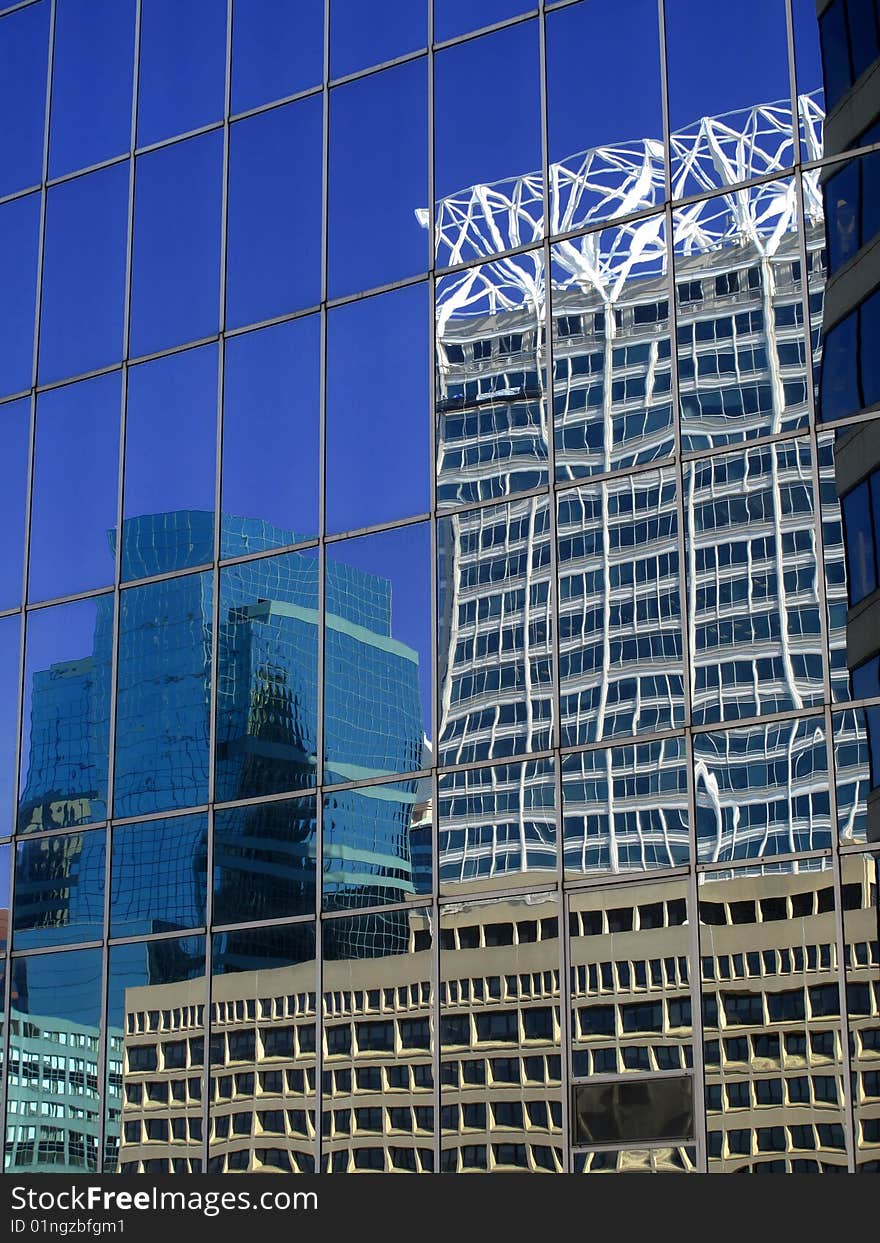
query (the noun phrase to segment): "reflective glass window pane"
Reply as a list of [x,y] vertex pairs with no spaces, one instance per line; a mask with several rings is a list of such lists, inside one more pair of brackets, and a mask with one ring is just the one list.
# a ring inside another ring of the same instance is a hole
[[10,120],[4,135],[3,155],[0,159],[0,197],[41,181],[43,163],[50,0],[42,0],[36,4],[21,8],[0,18],[0,115]]
[[846,8],[850,47],[852,55],[853,77],[856,81],[880,54],[880,44],[878,44],[877,11],[873,0],[847,0]]
[[693,1078],[686,1075],[596,1084],[579,1084],[574,1088],[574,1141],[579,1144],[638,1142],[646,1140],[684,1140],[694,1137],[694,1123]]
[[146,354],[215,333],[218,327],[222,153],[222,134],[214,132],[139,157],[136,176],[131,317],[131,354]]
[[[732,195],[708,200],[674,215],[673,232],[677,311],[677,357],[683,448],[690,449],[717,447],[765,434],[790,430],[808,425],[808,346],[804,323],[803,289],[794,181],[788,179],[764,184],[748,192],[746,208],[751,223],[744,232],[739,222],[743,210]],[[825,237],[820,206],[814,201],[806,227],[809,253],[824,247]],[[717,248],[735,248],[732,257],[720,269]]]
[[121,1174],[196,1172],[202,1171],[203,1075],[205,1035],[205,937],[193,936],[112,946],[109,953],[106,1048],[104,1172]]
[[114,937],[134,936],[196,927],[205,924],[207,877],[207,815],[172,817],[149,822],[114,827],[112,840],[110,934]]
[[33,371],[34,329],[40,209],[40,194],[33,194],[6,203],[0,207],[0,268],[4,275],[4,296],[0,305],[0,392],[4,395],[30,389]]
[[[327,425],[327,528],[333,533],[428,512],[430,504],[430,435],[428,349],[429,315],[427,285],[416,285],[330,310],[328,324]],[[393,457],[386,452],[388,443],[396,445]]]
[[428,0],[387,0],[380,8],[366,7],[358,0],[336,0],[331,9],[330,70],[331,78],[338,78],[373,65],[380,64],[425,46],[427,39]]
[[819,159],[823,153],[823,127],[825,108],[824,78],[820,48],[819,29],[815,0],[792,0],[792,8],[796,78],[801,139],[801,154],[803,159]]
[[844,1172],[847,1164],[845,1137],[838,979],[836,970],[834,896],[829,859],[813,859],[763,867],[759,878],[752,868],[703,873],[699,890],[700,939],[710,1173],[785,1172],[803,1169]]
[[824,675],[823,643],[815,550],[811,452],[807,441],[791,441],[695,461],[686,466],[685,481],[688,509],[688,598],[692,652],[692,712],[694,721],[702,724],[799,708],[822,700]]
[[[437,264],[447,265],[525,244],[543,235],[542,204],[539,33],[537,21],[530,21],[445,50],[436,56],[434,112],[435,124],[436,236]],[[462,83],[479,83],[479,90],[462,89]],[[503,121],[499,120],[498,101],[504,99]]]
[[682,865],[688,862],[687,762],[684,738],[678,737],[631,746],[611,748],[566,756],[563,761],[563,824],[566,873],[574,876],[594,872],[644,871]]
[[[668,0],[665,9],[671,128],[674,132],[701,119],[777,102],[788,104],[790,125],[790,94],[785,7],[784,0],[742,0],[735,15],[721,16],[724,37],[723,55],[719,55],[718,22],[705,22],[705,11],[697,0]],[[777,143],[783,146],[783,135],[777,130]],[[789,147],[786,163],[792,163],[792,153]]]
[[429,763],[431,726],[430,527],[425,523],[328,545],[325,591],[325,781],[348,781],[415,771]]
[[0,607],[13,607],[20,603],[22,596],[25,512],[27,500],[27,480],[29,449],[30,399],[23,399],[0,406],[0,437],[3,443],[6,466],[4,487],[0,491],[0,545],[4,554],[0,558]]
[[29,598],[35,600],[57,597],[111,584],[114,578],[114,549],[117,508],[121,372],[116,372],[39,394],[38,400],[29,555]]
[[843,498],[841,509],[845,526],[848,574],[849,601],[851,606],[858,604],[877,588],[877,572],[875,538],[871,504],[869,480],[865,480]]
[[876,347],[880,339],[880,293],[875,293],[862,304],[859,314],[860,348],[860,376],[864,407],[868,407],[880,404],[880,361]]
[[438,637],[439,763],[444,766],[544,750],[553,744],[552,617],[548,503],[545,497],[529,497],[506,505],[486,507],[442,519],[438,532],[439,630]]
[[20,617],[14,616],[0,619],[0,737],[2,741],[0,748],[0,830],[4,836],[11,831],[13,820],[13,810],[16,794],[16,752],[18,740],[18,695],[20,648]]
[[[588,890],[572,895],[569,903],[572,1067],[575,1078],[614,1075],[639,1084],[642,1075],[666,1071],[684,1072],[691,1068],[693,1036],[688,951],[687,881],[675,879],[655,883]],[[632,1120],[637,1130],[629,1136],[630,1142],[656,1140],[656,1111],[648,1109]],[[611,1139],[596,1135],[597,1144]]]
[[316,1136],[316,953],[314,923],[219,933],[213,937],[213,960],[209,1089],[210,1119],[208,1172],[314,1173]]
[[839,166],[832,166],[832,174],[823,183],[828,253],[828,271],[831,276],[855,255],[859,248],[861,219],[859,195],[860,172],[863,161],[852,161]]
[[543,894],[492,902],[471,900],[440,910],[441,1172],[562,1172],[561,1077],[559,903],[553,895]]
[[430,893],[432,886],[430,803],[430,779],[424,779],[340,791],[324,796],[323,823],[323,905],[325,910],[354,909],[408,901]]
[[220,576],[220,620],[215,767],[216,799],[224,801],[310,788],[316,783],[317,758],[318,562],[313,551],[255,560],[224,568]]
[[415,909],[333,919],[323,922],[323,978],[322,1011],[324,1048],[321,1142],[323,1172],[433,1172],[433,960],[430,910]]
[[112,593],[29,613],[27,625],[18,827],[21,832],[58,828],[99,821],[107,816],[107,779],[114,607]]
[[227,281],[227,320],[230,327],[262,321],[321,301],[321,247],[310,242],[321,234],[322,102],[317,96],[237,122],[230,131],[230,152]]
[[819,19],[821,52],[827,111],[833,110],[853,82],[853,72],[851,54],[847,33],[846,10],[845,3],[828,4]]
[[[8,1122],[4,1168],[8,1172],[93,1172],[97,1170],[101,1104],[98,1081],[99,1040],[102,976],[102,950],[86,949],[57,954],[28,956],[14,965],[10,1025],[9,1064],[38,1066],[36,1083],[31,1075],[10,1076],[7,1093]],[[58,1093],[56,1115],[46,1114],[27,1122],[27,1110],[34,1097],[34,1087],[68,1083],[68,1093]]]
[[227,10],[226,0],[143,0],[140,29],[140,55],[138,89],[137,141],[140,147],[177,134],[181,134],[222,118],[224,112]]
[[842,859],[843,905],[843,928],[845,944],[846,993],[850,1036],[850,1059],[855,1127],[855,1160],[857,1172],[876,1172],[878,1168],[877,1145],[880,1132],[880,1079],[878,1075],[877,1050],[880,1045],[880,1030],[878,984],[880,961],[878,954],[878,891],[880,887],[880,869],[877,855],[853,854]]
[[681,1145],[669,1147],[660,1145],[656,1147],[637,1149],[632,1148],[576,1151],[572,1154],[573,1172],[578,1174],[619,1172],[624,1173],[691,1173],[697,1170],[696,1150],[693,1146]]
[[129,370],[126,427],[122,580],[149,576],[211,561],[213,548],[218,365],[216,346],[212,345],[158,359]]
[[207,800],[209,751],[209,686],[211,651],[212,581],[209,573],[174,578],[122,592],[119,640],[114,811],[118,818],[201,804]]
[[[11,857],[12,845],[8,842],[0,843],[0,900],[1,908],[7,912],[11,909],[10,895],[11,873]],[[0,952],[4,955],[8,952],[9,946],[8,914],[0,928]],[[0,959],[0,987],[5,987],[4,961]],[[3,1015],[3,1002],[0,1002],[0,1015]]]
[[[332,90],[330,101],[329,244],[329,296],[335,297],[389,283],[426,270],[428,240],[418,213],[427,207],[427,61],[417,60]],[[394,133],[394,144],[379,141],[376,136]]]
[[670,318],[665,230],[661,216],[643,218],[632,225],[601,231],[554,247],[552,277],[554,372],[553,390],[557,479],[574,479],[672,456],[674,444]]
[[314,913],[315,907],[316,859],[316,799],[312,796],[216,811],[214,824],[214,871],[213,922],[217,924],[276,919]]
[[290,95],[320,83],[323,75],[323,30],[324,0],[299,0],[295,5],[286,0],[235,0],[233,7],[232,42],[232,112],[238,113],[272,100]]
[[123,351],[123,319],[124,315],[129,172],[123,163],[55,186],[48,193],[40,331],[39,377],[41,384],[89,371],[121,359]]
[[673,470],[646,472],[561,494],[558,506],[558,562],[560,581],[560,672],[563,745],[582,744],[624,734],[649,733],[681,726],[685,715],[680,623],[681,610],[677,534],[677,489]]
[[106,850],[105,831],[101,829],[86,833],[53,835],[22,841],[17,844],[14,885],[14,944],[17,950],[96,940],[102,936]]
[[838,832],[842,843],[880,841],[880,739],[880,709],[874,707],[866,709],[855,709],[833,714],[835,776]]
[[694,734],[694,751],[698,852],[700,861],[716,863],[826,848],[831,845],[831,834],[825,734],[821,717],[769,723],[722,732]]
[[859,382],[858,359],[859,317],[856,311],[834,325],[824,336],[819,387],[819,417],[826,421],[832,421],[858,412],[862,405]]
[[[651,0],[636,0],[622,7],[611,0],[589,0],[548,14],[546,23],[549,130],[549,156],[552,166],[550,212],[553,232],[565,231],[593,221],[661,204],[665,195],[659,30],[656,4]],[[589,57],[590,92],[594,100],[614,100],[613,108],[581,106],[585,57]],[[612,54],[612,48],[626,49],[623,55]]]
[[439,42],[506,20],[536,7],[532,0],[434,0],[434,39]]
[[49,148],[49,175],[53,177],[83,168],[130,150],[136,0],[61,0],[56,4]]
[[438,796],[440,889],[445,894],[475,892],[489,884],[494,888],[544,882],[555,875],[557,858],[555,780],[553,759],[547,759],[518,764],[504,764],[440,775]]
[[[320,319],[315,315],[227,339],[225,349],[221,555],[227,558],[313,538],[318,531],[320,384]],[[252,512],[259,496],[259,513]],[[296,488],[289,486],[295,472]],[[255,521],[243,523],[246,516]]]
[[504,497],[548,483],[548,458],[544,355],[545,275],[542,253],[533,252],[498,263],[490,263],[442,278],[437,282],[436,307],[437,470],[438,502],[441,506]]

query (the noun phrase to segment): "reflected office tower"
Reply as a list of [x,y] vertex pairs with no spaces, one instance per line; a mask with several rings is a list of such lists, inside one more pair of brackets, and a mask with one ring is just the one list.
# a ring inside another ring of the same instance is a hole
[[[551,172],[551,212],[597,222],[596,231],[552,247],[549,274],[540,253],[487,263],[443,278],[438,287],[438,499],[447,512],[440,525],[440,763],[500,762],[440,781],[441,880],[457,884],[556,868],[550,762],[510,763],[516,753],[613,742],[621,745],[565,759],[564,865],[567,873],[674,866],[688,859],[684,740],[626,742],[685,725],[686,689],[694,726],[725,726],[694,735],[696,797],[707,862],[828,847],[832,839],[828,797],[819,788],[826,764],[822,718],[726,729],[739,720],[819,705],[823,697],[823,620],[817,568],[808,397],[811,346],[818,353],[826,259],[822,201],[816,173],[804,174],[805,235],[800,238],[795,180],[781,177],[744,190],[726,188],[791,163],[791,108],[781,102],[698,122],[673,137],[673,181],[720,194],[674,211],[670,238],[662,214],[617,224],[613,217],[663,202],[663,154],[648,140],[572,158]],[[529,202],[527,178],[458,194],[437,208],[441,237],[452,253],[478,256],[489,233],[525,216],[504,207]],[[845,693],[842,536],[833,494],[831,444],[824,443],[819,467],[828,580],[829,644],[834,693]],[[798,112],[816,154],[821,150],[822,111],[814,96],[802,96]],[[545,496],[522,495],[547,483],[552,458],[560,490],[554,516]],[[554,722],[553,611],[558,610],[559,720]],[[860,776],[845,766],[840,775],[844,800]],[[677,354],[679,429],[676,433],[672,354]],[[682,615],[691,659],[685,687]],[[749,441],[775,435],[787,438],[751,449]],[[558,602],[550,594],[555,562],[559,577]],[[680,450],[684,465],[661,465]]]

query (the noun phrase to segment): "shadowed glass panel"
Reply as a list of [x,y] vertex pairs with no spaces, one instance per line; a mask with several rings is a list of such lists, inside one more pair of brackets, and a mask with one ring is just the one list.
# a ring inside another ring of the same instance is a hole
[[207,815],[165,818],[151,822],[114,827],[112,840],[110,936],[121,937],[166,932],[203,925],[205,921],[207,878]]

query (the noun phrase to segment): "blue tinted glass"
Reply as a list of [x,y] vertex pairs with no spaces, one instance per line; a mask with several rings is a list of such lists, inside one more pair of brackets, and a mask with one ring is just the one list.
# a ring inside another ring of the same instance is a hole
[[[410,781],[402,791],[399,785],[367,787],[325,795],[323,827],[323,906],[326,911],[404,902],[430,890],[432,876],[430,852],[419,851],[413,838],[418,822],[417,803],[429,797],[424,790],[419,794],[420,782]],[[386,933],[405,940],[408,913],[402,910],[387,922]],[[334,928],[336,935],[344,934],[342,925]]]
[[789,104],[790,93],[785,7],[784,0],[739,0],[735,20],[723,20],[723,54],[719,48],[718,22],[707,22],[704,0],[668,0],[665,7],[671,128],[674,132],[704,117],[714,117],[730,111],[778,101]]
[[0,741],[0,820],[0,830],[5,835],[11,831],[15,795],[15,768],[18,737],[18,696],[20,645],[20,621],[18,616],[0,619]]
[[38,399],[29,560],[29,598],[37,600],[72,594],[114,582],[113,534],[117,519],[118,460],[121,372],[117,372],[40,394]]
[[[318,529],[320,370],[320,321],[316,315],[227,339],[225,353],[221,556],[228,557],[297,542],[315,535]],[[256,521],[247,526],[239,520],[246,517]],[[296,488],[290,485],[295,472]]]
[[861,213],[861,230],[860,243],[865,245],[872,241],[880,231],[880,151],[863,157],[860,161],[862,184]]
[[139,935],[200,926],[205,922],[207,875],[207,815],[172,817],[150,822],[114,827],[112,840],[110,935],[116,937]]
[[434,41],[443,41],[472,30],[479,29],[536,8],[535,0],[434,0]]
[[856,412],[861,406],[858,388],[857,342],[858,326],[858,313],[852,313],[828,332],[824,340],[820,384],[821,416],[825,421],[835,420]]
[[829,275],[833,274],[856,253],[859,247],[859,161],[851,161],[824,183],[823,191],[828,249],[828,265]]
[[[454,215],[468,212],[472,187],[503,181],[508,184],[496,188],[501,195],[517,192],[511,180],[541,169],[541,125],[539,57],[539,30],[537,22],[531,21],[441,52],[436,58],[434,119],[436,194],[441,199],[453,196],[457,206]],[[538,228],[499,221],[504,235],[497,241],[484,228],[483,249],[490,252],[522,243],[540,231],[540,203],[529,214],[538,218]],[[478,84],[478,89],[462,89],[462,83]],[[443,222],[444,208],[441,202],[439,223]],[[511,237],[511,228],[519,229],[517,237]],[[483,209],[480,203],[473,205],[479,214]],[[499,111],[499,100],[504,100],[503,111]]]
[[38,4],[23,8],[0,18],[0,115],[5,119],[3,141],[0,151],[0,196],[40,182],[42,175],[45,119],[46,79],[48,59],[49,0],[42,0]]
[[[212,600],[212,581],[210,573],[184,576],[124,591],[121,598],[116,731],[115,816],[124,817],[202,804],[207,800]],[[154,542],[153,530],[143,529],[144,543]]]
[[428,524],[418,524],[362,538],[331,543],[327,551],[325,663],[325,780],[337,782],[415,771],[430,762],[423,743],[431,734],[430,582],[430,530]]
[[[222,569],[221,576],[216,762],[216,798],[225,801],[307,788],[316,783],[317,753],[317,689],[318,561],[312,552],[260,559]],[[262,525],[240,518],[243,529]]]
[[849,599],[851,607],[858,603],[877,587],[877,575],[875,537],[871,515],[869,482],[866,480],[846,496],[842,502],[847,558]]
[[323,26],[324,0],[300,0],[294,5],[288,0],[235,0],[233,8],[232,44],[232,112],[238,113],[272,100],[290,95],[319,84],[323,75]]
[[852,690],[854,699],[869,698],[880,695],[880,658],[875,657],[852,671]]
[[215,923],[235,923],[296,916],[313,913],[315,908],[316,860],[316,799],[312,796],[215,812],[214,829],[214,882],[213,919]]
[[6,477],[0,495],[0,608],[12,607],[21,602],[24,543],[24,533],[29,445],[30,403],[27,398],[0,406],[0,441],[3,445]]
[[839,1],[830,5],[820,17],[819,22],[826,106],[829,112],[833,109],[852,82],[852,73],[846,27],[846,16],[844,3]]
[[[276,979],[285,979],[285,992],[305,991],[298,1014],[314,1012],[314,999],[307,1010],[305,997],[314,991],[316,977],[314,964],[315,950],[315,927],[313,922],[261,929],[248,929],[219,933],[212,938],[212,975],[218,976],[283,968],[288,970]],[[231,985],[223,989],[223,996],[242,998],[241,986]]]
[[792,0],[792,5],[796,67],[797,89],[798,94],[816,92],[817,98],[822,101],[823,78],[819,39],[819,30],[815,0]]
[[[0,844],[0,904],[0,908],[8,912],[11,908],[10,899],[10,883],[11,843]],[[0,928],[0,953],[6,954],[8,948],[9,935],[8,920],[4,920]],[[5,987],[5,978],[0,970],[0,987]]]
[[217,406],[217,346],[211,345],[168,356],[130,369],[126,423],[122,579],[140,578],[208,562],[213,558],[213,526]]
[[364,5],[362,0],[334,0],[331,10],[330,78],[338,78],[376,64],[380,64],[425,46],[427,39],[428,0],[387,0],[380,6]]
[[[335,89],[330,100],[329,269],[329,291],[331,298],[379,286],[426,270],[428,241],[415,212],[427,207],[427,65],[422,59]],[[393,144],[379,137],[393,133]]]
[[880,293],[875,293],[863,303],[859,314],[860,342],[860,359],[861,381],[865,408],[880,403]]
[[136,0],[56,0],[49,155],[49,174],[53,177],[91,165],[129,150],[130,143]]
[[[430,439],[428,352],[429,309],[426,287],[421,284],[331,310],[328,323],[327,430],[327,529],[338,532],[426,512],[429,507]],[[389,442],[396,446],[393,456],[386,451]]]
[[262,321],[321,301],[321,246],[312,243],[321,235],[322,99],[316,96],[239,122],[231,127],[230,152],[227,283],[227,319],[229,328]]
[[113,632],[113,595],[109,594],[29,613],[27,622],[18,827],[21,832],[92,823],[106,818],[107,780]]
[[221,191],[222,185],[222,136],[218,131],[139,157],[136,176],[131,334],[131,353],[138,356],[215,333],[218,329]]
[[0,300],[0,394],[6,395],[30,388],[33,371],[33,344],[39,228],[40,195],[33,194],[20,199],[11,201],[0,207],[0,270],[3,274],[3,296]]
[[119,360],[123,352],[123,323],[125,288],[129,174],[127,164],[117,165],[53,187],[48,193],[40,334],[39,377],[42,384],[92,370]]
[[[198,1172],[202,1167],[202,1076],[204,1063],[205,975],[206,937],[195,935],[116,945],[110,948],[107,991],[106,1077],[103,1101],[105,1120],[104,1173],[138,1173],[141,1166],[137,1158],[142,1140],[173,1139],[173,1171]],[[161,1069],[174,1074],[157,1078],[160,1059],[155,1026],[151,1022],[157,1008],[168,1012],[170,1006],[174,1025],[162,1043]],[[153,1158],[148,1147],[144,1167],[152,1170],[151,1160],[161,1160],[164,1171],[168,1160]]]
[[[547,15],[548,100],[551,162],[558,162],[600,145],[631,143],[647,138],[662,141],[659,27],[655,0],[633,0],[623,7],[612,0],[591,0]],[[590,57],[590,91],[595,100],[614,99],[614,108],[583,107],[578,104],[582,97],[585,48],[626,47],[626,56],[594,55]],[[629,38],[632,30],[639,30],[639,39]],[[658,159],[658,170],[662,183],[662,159]]]
[[878,56],[877,13],[875,0],[845,0],[853,61],[853,75],[856,80]]
[[90,941],[100,939],[103,927],[105,864],[105,831],[44,837],[17,843],[14,885],[14,945],[21,949]]
[[223,117],[224,110],[227,10],[227,0],[143,0],[141,16],[137,140],[140,147],[177,134],[182,134]]

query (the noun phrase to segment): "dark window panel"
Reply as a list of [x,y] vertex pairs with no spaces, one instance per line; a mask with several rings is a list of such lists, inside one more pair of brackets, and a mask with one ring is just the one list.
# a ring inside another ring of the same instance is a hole
[[[427,207],[427,61],[418,60],[334,89],[330,101],[329,240],[328,281],[330,298],[380,286],[426,271],[429,239],[415,212]],[[377,141],[377,135],[394,132],[394,144]]]
[[[327,526],[330,531],[339,532],[426,512],[429,508],[430,436],[428,350],[429,314],[426,285],[417,285],[331,310],[328,323],[327,428]],[[393,460],[387,452],[387,444],[395,444]]]
[[846,0],[847,23],[848,27],[854,80],[858,79],[880,54],[880,47],[878,43],[877,12],[875,0]]
[[110,936],[121,937],[182,930],[204,924],[207,882],[207,816],[197,815],[115,827],[112,833]]
[[860,346],[860,375],[864,406],[868,407],[880,403],[880,342],[880,292],[876,292],[862,304],[859,314]]
[[293,5],[287,0],[235,0],[233,8],[232,43],[232,112],[238,113],[321,84],[323,73],[323,32],[324,0],[303,0]]
[[857,604],[877,588],[876,537],[871,506],[870,483],[866,479],[843,499],[842,508],[846,543],[849,599],[851,607]]
[[6,119],[2,154],[0,158],[0,196],[37,184],[42,179],[50,0],[13,11],[0,19],[0,115]]
[[14,887],[14,943],[17,950],[101,939],[103,925],[106,835],[103,829],[87,833],[48,836],[18,843],[16,857]]
[[828,331],[824,339],[819,390],[821,418],[826,422],[838,419],[858,412],[862,404],[858,384],[858,312],[853,312]]
[[104,820],[106,813],[113,616],[113,595],[107,595],[29,613],[27,624],[22,743],[20,773],[19,832],[58,828]]
[[[315,315],[227,339],[225,350],[221,556],[229,557],[314,538],[318,529],[320,370],[320,320]],[[293,471],[297,480],[296,489],[289,486]],[[255,520],[247,525],[240,520],[245,517]]]
[[40,330],[39,378],[42,384],[93,370],[120,360],[123,352],[123,322],[125,290],[129,176],[128,167],[123,163],[53,187],[48,194]]
[[841,0],[826,7],[819,20],[823,73],[827,110],[832,111],[853,81],[853,74],[847,30],[845,3]]
[[0,307],[0,392],[4,395],[29,389],[32,381],[37,267],[39,240],[40,195],[33,194],[10,202],[0,207],[0,270],[4,275],[4,294]]
[[117,509],[121,373],[116,372],[39,394],[38,401],[30,539],[28,595],[33,600],[58,597],[112,584],[115,573],[113,548]]
[[131,321],[131,354],[138,356],[217,333],[219,317],[219,280],[222,161],[222,134],[214,132],[139,157],[136,174]]
[[0,493],[0,546],[4,552],[0,559],[0,607],[13,607],[21,603],[24,547],[24,534],[29,448],[30,399],[20,400],[0,406],[0,441],[3,445],[6,464],[6,482]]
[[145,577],[209,562],[213,556],[218,362],[215,344],[161,358],[132,368],[129,373],[126,430],[122,580]]
[[231,130],[228,235],[227,319],[230,328],[260,321],[318,303],[321,295],[321,247],[313,243],[321,234],[322,99],[318,96],[235,123]]
[[130,150],[136,0],[61,0],[56,4],[49,156],[49,173],[52,178],[83,168]]
[[137,140],[139,146],[147,145],[221,119],[224,112],[227,10],[227,0],[144,0],[141,16],[138,98]]
[[693,1100],[693,1081],[690,1075],[595,1085],[579,1084],[574,1089],[574,1138],[576,1143],[633,1143],[662,1140],[687,1140],[693,1138],[694,1123]]
[[214,826],[214,880],[213,919],[216,924],[285,918],[313,913],[315,909],[316,859],[316,800],[312,796],[216,812]]
[[331,78],[338,78],[376,64],[380,64],[425,46],[427,41],[427,21],[429,0],[389,0],[378,9],[365,7],[359,0],[335,0],[331,13],[330,70]]

